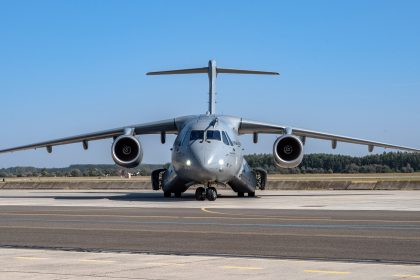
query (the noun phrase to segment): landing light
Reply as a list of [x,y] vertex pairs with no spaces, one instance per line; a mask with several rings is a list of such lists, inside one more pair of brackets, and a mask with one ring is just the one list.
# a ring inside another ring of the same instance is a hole
[[191,161],[189,160],[187,160],[186,163],[187,166],[191,166]]
[[222,159],[221,159],[218,161],[219,165],[223,165],[224,164],[224,160]]

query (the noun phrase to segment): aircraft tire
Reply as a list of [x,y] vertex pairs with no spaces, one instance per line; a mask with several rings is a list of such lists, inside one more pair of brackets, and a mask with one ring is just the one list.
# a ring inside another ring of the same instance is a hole
[[255,197],[255,192],[248,192],[248,197]]
[[180,192],[175,192],[175,197],[177,198],[181,198],[182,193]]
[[171,196],[171,192],[164,192],[164,197],[166,198],[170,198]]
[[215,201],[217,198],[217,192],[215,188],[211,187],[207,188],[206,192],[206,196],[209,201]]
[[202,201],[205,200],[206,196],[206,192],[204,188],[203,187],[199,187],[196,189],[195,196],[196,200]]
[[244,197],[244,192],[239,192],[237,193],[238,197]]

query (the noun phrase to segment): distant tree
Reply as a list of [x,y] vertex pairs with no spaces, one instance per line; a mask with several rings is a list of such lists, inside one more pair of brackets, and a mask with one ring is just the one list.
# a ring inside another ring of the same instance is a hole
[[401,170],[403,173],[410,173],[414,172],[414,170],[408,162],[407,164],[404,168],[403,166]]
[[71,177],[82,177],[83,175],[83,173],[78,169],[72,169],[70,173],[71,175]]

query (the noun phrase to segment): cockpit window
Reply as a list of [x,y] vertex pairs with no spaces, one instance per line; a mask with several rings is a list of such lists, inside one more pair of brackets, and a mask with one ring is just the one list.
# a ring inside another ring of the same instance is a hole
[[221,141],[221,136],[220,131],[216,130],[208,130],[206,136],[207,140],[216,140]]
[[228,145],[229,147],[230,144],[226,134],[225,131],[222,131],[222,136],[224,144]]
[[192,130],[190,136],[190,141],[200,140],[204,140],[204,131],[202,130]]

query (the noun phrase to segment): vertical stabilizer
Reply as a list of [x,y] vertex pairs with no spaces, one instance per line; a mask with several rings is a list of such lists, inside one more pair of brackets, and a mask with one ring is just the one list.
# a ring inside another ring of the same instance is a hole
[[145,73],[148,75],[159,75],[182,74],[192,74],[207,73],[209,78],[209,98],[208,113],[212,115],[216,113],[216,82],[217,74],[221,73],[228,74],[249,74],[272,75],[279,75],[279,73],[275,72],[260,71],[250,70],[246,70],[223,68],[217,68],[215,59],[208,62],[208,67],[187,69],[174,70],[151,72]]
[[216,112],[216,82],[217,74],[216,61],[214,60],[210,60],[208,64],[208,68],[209,86],[209,96],[208,113],[211,114],[215,114]]

